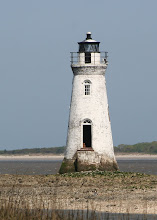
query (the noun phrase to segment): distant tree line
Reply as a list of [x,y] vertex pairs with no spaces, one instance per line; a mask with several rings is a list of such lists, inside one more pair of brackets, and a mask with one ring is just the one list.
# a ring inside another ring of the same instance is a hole
[[[153,154],[157,154],[157,141],[154,141],[150,143],[144,142],[146,143],[140,143],[132,145],[128,145],[122,144],[115,147],[114,148],[115,153],[142,153]],[[27,149],[9,150],[2,150],[0,151],[0,155],[16,155],[33,154],[64,154],[65,150],[66,147],[64,146],[60,147],[56,147],[46,148],[34,148],[30,149],[26,148]]]
[[59,147],[43,148],[34,148],[30,149],[26,148],[27,149],[10,150],[2,150],[0,151],[0,155],[22,155],[26,154],[24,155],[31,154],[63,154],[65,150],[65,146],[61,146],[63,147]]
[[116,147],[114,147],[115,153],[117,152],[128,153],[140,153],[153,154],[157,154],[157,141],[154,141],[150,143],[147,142],[134,144],[135,145],[127,145],[123,144],[119,145]]

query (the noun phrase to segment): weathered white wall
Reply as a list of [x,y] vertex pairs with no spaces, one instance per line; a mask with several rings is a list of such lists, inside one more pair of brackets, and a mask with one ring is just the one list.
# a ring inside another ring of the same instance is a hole
[[78,151],[77,158],[77,159],[83,163],[88,163],[93,164],[100,163],[101,161],[101,157],[94,151]]
[[[67,148],[65,158],[72,159],[77,150],[81,149],[83,146],[83,120],[87,118],[92,121],[92,147],[94,151],[101,155],[104,155],[105,158],[110,160],[115,159],[114,155],[112,137],[110,119],[109,121],[108,106],[105,77],[104,77],[106,66],[105,64],[102,64],[94,66],[88,64],[83,66],[81,65],[73,65],[72,67],[74,75],[73,84],[71,105],[70,112],[68,131],[67,142]],[[84,80],[91,80],[91,95],[84,95]]]
[[99,64],[100,62],[100,53],[91,53],[91,64]]

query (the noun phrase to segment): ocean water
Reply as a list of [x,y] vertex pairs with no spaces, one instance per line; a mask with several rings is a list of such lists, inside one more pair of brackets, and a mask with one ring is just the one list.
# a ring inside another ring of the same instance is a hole
[[[17,160],[19,161],[12,160],[8,159],[10,160],[0,160],[0,174],[17,174],[34,175],[39,174],[37,175],[50,174],[54,174],[58,173],[62,160],[60,159],[52,160],[51,162],[50,158],[48,161],[47,159],[43,160],[29,160]],[[149,174],[153,174],[157,175],[157,159],[147,159],[123,160],[117,160],[120,171],[131,172],[136,172]]]

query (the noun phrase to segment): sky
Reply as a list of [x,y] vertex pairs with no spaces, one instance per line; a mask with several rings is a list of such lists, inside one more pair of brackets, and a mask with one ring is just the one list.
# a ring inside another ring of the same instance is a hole
[[108,51],[109,57],[108,59],[109,63],[106,73],[107,90],[112,131],[114,145],[125,144],[134,144],[140,142],[146,142],[157,141],[157,70],[156,66],[157,62],[157,0],[134,0],[130,1],[122,0],[97,0],[78,1],[72,0],[63,1],[41,0],[29,0],[25,1],[17,0],[1,0],[0,3],[0,150],[11,149],[62,146],[66,144],[69,110],[72,86],[72,81],[73,75],[70,66],[70,52],[78,52],[78,47],[77,42],[84,40],[87,32],[91,31],[94,39],[101,42],[100,47],[100,51]]

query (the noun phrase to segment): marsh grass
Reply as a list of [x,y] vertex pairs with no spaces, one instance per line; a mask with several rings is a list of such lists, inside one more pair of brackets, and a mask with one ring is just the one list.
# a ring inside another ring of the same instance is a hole
[[60,209],[53,209],[53,207],[46,209],[44,207],[44,200],[42,205],[42,202],[40,208],[34,208],[27,206],[29,205],[23,202],[16,203],[18,202],[13,202],[11,198],[10,201],[1,202],[0,207],[0,220],[153,220],[157,219],[156,215],[138,214],[131,214],[129,213],[129,209],[128,207],[127,213],[123,214],[124,213],[115,213],[97,212],[93,207],[92,211],[87,205],[87,210],[62,210],[60,206]]
[[[26,184],[22,178],[17,175],[13,183],[9,183],[8,186],[13,186],[10,189],[11,194],[6,194],[0,195],[0,220],[138,220],[153,220],[157,219],[157,215],[147,215],[148,204],[146,202],[143,208],[143,214],[130,214],[130,204],[128,205],[127,210],[125,214],[121,213],[112,213],[112,206],[117,202],[114,200],[110,201],[109,199],[112,194],[108,192],[108,194],[105,199],[108,199],[108,204],[110,204],[111,209],[108,210],[108,212],[104,212],[104,208],[97,209],[94,202],[95,196],[93,190],[92,193],[92,198],[90,195],[89,186],[90,182],[95,180],[93,189],[95,189],[95,184],[99,184],[104,179],[100,179],[96,178],[100,176],[105,178],[104,184],[112,184],[116,180],[117,182],[119,177],[120,182],[119,186],[123,184],[129,188],[130,186],[132,190],[136,190],[143,181],[148,175],[137,173],[115,172],[111,172],[97,171],[91,172],[87,172],[71,173],[59,175],[52,176],[41,176],[40,181],[45,184],[45,181],[47,185],[50,180],[50,187],[54,186],[55,190],[53,192],[52,196],[50,197],[48,188],[48,194],[45,194],[44,187],[39,186],[42,188],[42,194],[37,194],[37,189],[34,185],[34,189],[33,194],[23,197],[22,190],[31,189],[32,189],[32,182],[28,181],[30,177],[26,177],[28,184]],[[91,197],[86,199],[86,205],[82,202],[79,210],[76,204],[74,199],[74,206],[69,211],[70,198],[64,198],[64,202],[68,205],[63,208],[63,203],[59,203],[58,195],[60,195],[59,186],[65,185],[72,191],[76,186],[76,185],[72,186],[71,184],[80,181],[81,184],[77,184],[81,187],[85,184],[88,186],[83,189],[87,189],[87,195]],[[153,179],[154,182],[150,182],[142,183],[144,188],[150,188],[150,183],[156,184],[156,181]],[[6,183],[5,185],[0,188],[6,187]],[[38,185],[40,183],[36,180]],[[118,210],[121,212],[121,209]]]

